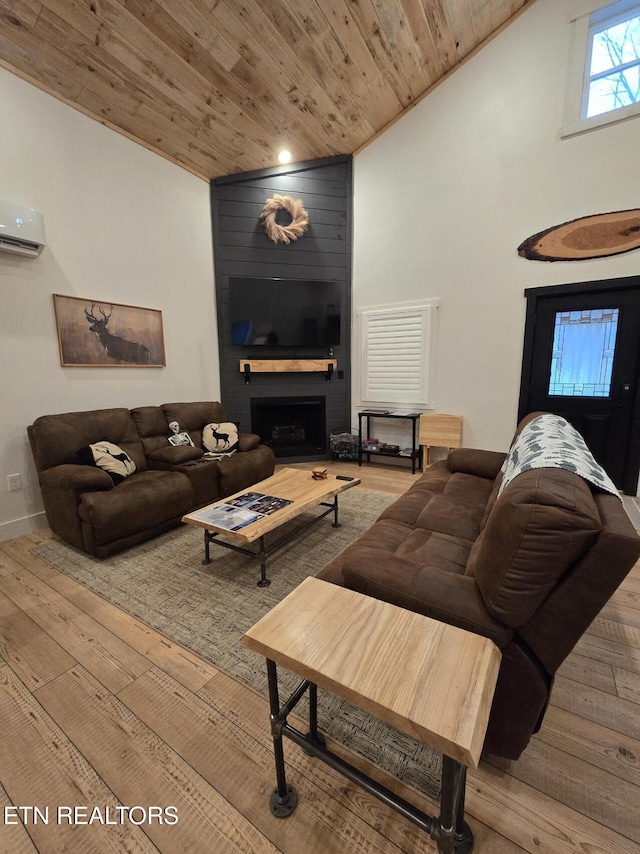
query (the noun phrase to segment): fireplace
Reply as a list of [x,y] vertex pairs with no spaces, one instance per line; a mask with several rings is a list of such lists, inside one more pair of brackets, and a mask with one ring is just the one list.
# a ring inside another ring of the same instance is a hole
[[251,398],[251,429],[261,437],[263,443],[271,447],[276,457],[299,457],[316,456],[327,452],[325,397],[321,396],[288,397]]

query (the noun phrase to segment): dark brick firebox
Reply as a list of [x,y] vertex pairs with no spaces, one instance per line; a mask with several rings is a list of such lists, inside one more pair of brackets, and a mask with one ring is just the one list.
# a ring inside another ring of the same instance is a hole
[[293,396],[289,397],[279,397],[251,398],[251,431],[261,436],[263,442],[272,448],[276,457],[300,457],[313,456],[327,452],[327,441],[325,400],[323,396]]

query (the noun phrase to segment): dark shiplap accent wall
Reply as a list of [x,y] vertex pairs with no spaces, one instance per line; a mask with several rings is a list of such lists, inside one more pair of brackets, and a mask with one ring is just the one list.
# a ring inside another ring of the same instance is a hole
[[[327,434],[350,429],[351,396],[350,369],[351,333],[352,162],[349,155],[226,177],[211,182],[211,197],[222,403],[230,419],[239,422],[241,431],[248,431],[251,425],[250,398],[316,395],[326,395]],[[326,384],[323,373],[290,373],[252,374],[250,385],[246,385],[238,365],[240,359],[250,357],[255,359],[328,357],[328,350],[321,348],[281,348],[235,346],[230,343],[230,323],[228,312],[229,276],[253,276],[276,278],[338,281],[342,286],[341,319],[341,344],[334,348],[339,374]],[[290,245],[274,244],[267,238],[259,217],[265,202],[275,193],[301,199],[311,221],[307,233]]]

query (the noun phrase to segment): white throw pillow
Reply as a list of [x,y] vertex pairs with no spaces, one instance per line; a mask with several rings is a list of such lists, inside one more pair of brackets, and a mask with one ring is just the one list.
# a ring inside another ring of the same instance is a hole
[[76,455],[78,461],[84,464],[93,465],[102,469],[108,473],[116,484],[121,482],[136,471],[136,465],[128,454],[119,446],[106,440],[98,442],[81,448]]
[[228,422],[221,423],[209,423],[203,428],[202,437],[203,446],[208,452],[217,453],[229,452],[236,449],[238,443],[238,430],[235,424]]

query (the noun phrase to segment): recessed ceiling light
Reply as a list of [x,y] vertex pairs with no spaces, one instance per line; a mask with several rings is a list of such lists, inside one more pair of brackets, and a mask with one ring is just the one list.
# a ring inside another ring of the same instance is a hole
[[284,149],[279,152],[277,158],[280,164],[286,164],[290,162],[292,158],[292,153],[288,150]]

